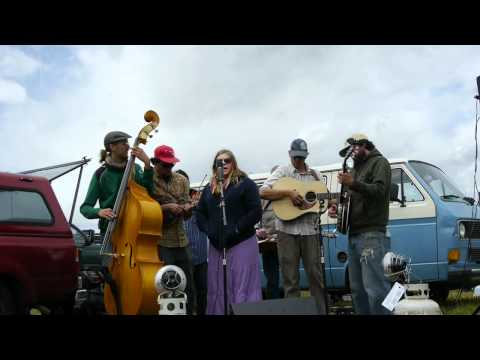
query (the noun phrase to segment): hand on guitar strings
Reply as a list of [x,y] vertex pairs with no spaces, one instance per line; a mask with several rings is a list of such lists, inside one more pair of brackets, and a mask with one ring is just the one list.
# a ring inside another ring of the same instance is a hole
[[300,205],[301,207],[304,202],[304,200],[302,196],[295,190],[291,190],[289,193],[289,196],[291,200],[293,205],[299,207]]
[[349,187],[353,184],[353,178],[351,174],[349,173],[338,173],[337,178],[338,182]]
[[166,204],[162,205],[162,209],[170,212],[177,216],[181,215],[185,210],[184,207],[178,204],[174,203],[168,203],[170,204]]
[[289,196],[291,200],[293,205],[301,210],[305,210],[310,208],[314,206],[316,202],[310,203],[306,201],[305,200],[296,190],[291,190],[289,194]]

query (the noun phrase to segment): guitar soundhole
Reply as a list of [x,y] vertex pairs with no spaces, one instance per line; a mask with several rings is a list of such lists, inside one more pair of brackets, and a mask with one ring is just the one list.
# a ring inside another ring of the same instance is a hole
[[316,201],[316,196],[315,192],[310,191],[305,194],[305,197],[306,201],[311,203]]

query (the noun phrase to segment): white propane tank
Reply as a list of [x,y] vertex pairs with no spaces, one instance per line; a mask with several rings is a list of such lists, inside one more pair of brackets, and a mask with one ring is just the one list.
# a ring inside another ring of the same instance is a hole
[[476,285],[478,286],[474,287],[473,292],[473,297],[475,298],[479,298],[480,296],[480,285]]
[[406,284],[405,286],[406,290],[405,295],[405,299],[401,300],[397,305],[394,310],[394,315],[443,315],[439,305],[434,301],[429,298],[429,288],[428,284]]

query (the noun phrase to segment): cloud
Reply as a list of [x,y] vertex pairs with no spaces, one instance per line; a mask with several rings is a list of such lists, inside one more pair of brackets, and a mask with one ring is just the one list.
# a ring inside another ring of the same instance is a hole
[[[143,115],[148,108],[157,111],[161,119],[159,131],[144,148],[151,155],[156,145],[167,144],[173,147],[181,161],[178,167],[188,172],[192,181],[200,181],[208,171],[215,152],[223,147],[234,151],[241,167],[248,172],[268,172],[273,165],[287,163],[289,143],[298,136],[308,141],[310,154],[309,161],[313,166],[339,162],[338,150],[352,132],[363,132],[369,135],[382,153],[389,158],[403,158],[424,160],[440,166],[457,181],[465,192],[471,193],[473,181],[474,129],[473,98],[480,47],[476,46],[107,46],[72,46],[59,48],[51,47],[35,49],[34,53],[45,62],[47,57],[39,56],[47,51],[70,60],[56,63],[60,75],[69,81],[57,82],[42,101],[24,98],[22,106],[7,106],[1,109],[0,128],[3,143],[13,154],[0,160],[1,170],[17,171],[77,160],[86,155],[93,159],[85,169],[79,195],[79,202],[83,201],[90,178],[98,165],[98,155],[105,134],[112,130],[121,130],[136,136],[144,124]],[[65,211],[69,212],[76,182],[73,174],[71,179],[59,180],[55,188]],[[48,74],[48,62],[30,73],[29,77]],[[86,222],[77,212],[76,221]]]
[[25,88],[19,84],[13,81],[5,80],[0,78],[0,103],[13,104],[18,104],[23,102],[27,99],[27,94]]
[[42,68],[42,63],[18,49],[10,46],[0,46],[0,104],[9,105],[14,105],[24,103],[27,98],[27,91],[24,85],[20,82]]
[[39,61],[32,57],[26,54],[19,49],[14,47],[8,46],[0,46],[0,77],[13,78],[20,78],[25,77],[31,75],[42,68],[43,64]]

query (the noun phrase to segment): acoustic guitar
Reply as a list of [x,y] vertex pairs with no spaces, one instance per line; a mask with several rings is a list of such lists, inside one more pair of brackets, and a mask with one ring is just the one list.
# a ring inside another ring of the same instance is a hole
[[307,209],[302,209],[292,204],[291,200],[288,196],[282,199],[272,201],[272,207],[273,211],[278,218],[285,221],[292,220],[308,213],[324,213],[327,209],[329,199],[337,197],[340,194],[334,193],[329,193],[325,184],[321,181],[314,181],[304,182],[288,177],[284,177],[275,182],[273,186],[273,190],[295,190],[302,196],[307,204],[312,206]]

